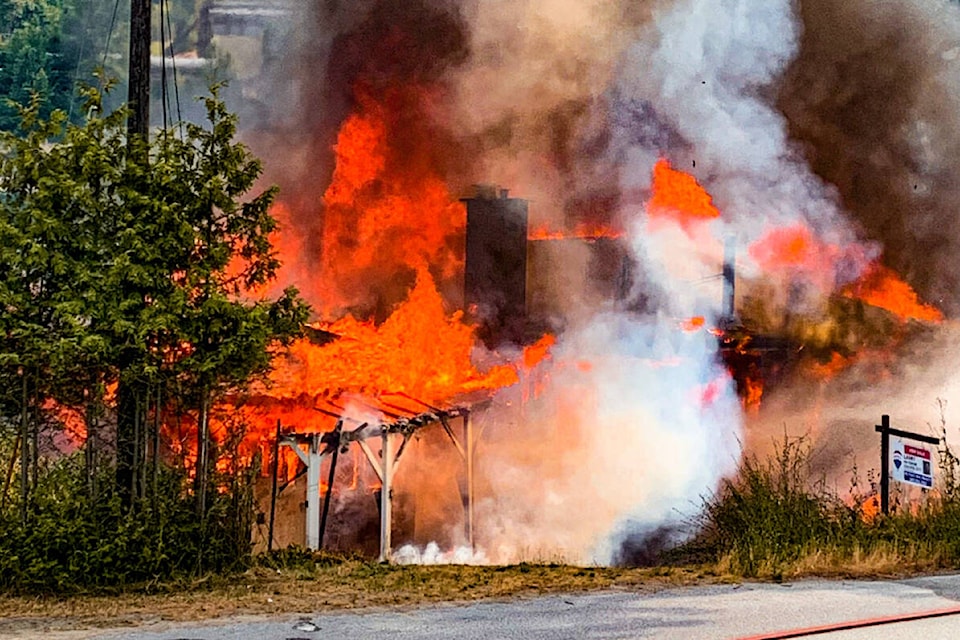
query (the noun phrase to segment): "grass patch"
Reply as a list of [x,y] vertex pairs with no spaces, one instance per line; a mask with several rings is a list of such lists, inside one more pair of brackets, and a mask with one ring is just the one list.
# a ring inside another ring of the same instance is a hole
[[[960,492],[952,478],[957,466],[940,469],[946,488],[935,495],[927,495],[923,505],[884,516],[865,517],[862,500],[845,500],[826,490],[824,482],[810,482],[809,451],[802,440],[786,441],[771,460],[745,459],[736,478],[726,481],[714,495],[707,498],[694,524],[698,533],[694,539],[668,554],[668,561],[677,564],[703,563],[714,567],[717,572],[747,579],[785,580],[808,576],[841,577],[881,577],[959,569],[960,565]],[[948,451],[940,460],[954,461]]]

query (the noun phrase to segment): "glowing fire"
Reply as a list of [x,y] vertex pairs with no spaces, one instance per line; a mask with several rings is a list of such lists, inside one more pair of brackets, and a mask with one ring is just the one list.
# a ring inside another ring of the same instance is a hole
[[[392,142],[399,124],[392,121],[383,104],[360,94],[358,108],[342,125],[334,148],[336,163],[331,183],[324,194],[322,276],[327,284],[321,303],[327,313],[339,313],[341,309],[370,302],[364,298],[368,291],[383,293],[395,282],[397,273],[405,269],[412,272],[427,264],[442,280],[456,275],[461,269],[462,253],[452,248],[450,238],[462,230],[465,219],[464,207],[451,196],[444,181],[421,156],[425,151],[414,149],[398,150]],[[410,99],[405,93],[384,99]]]
[[82,446],[87,438],[87,430],[84,412],[77,408],[64,405],[57,402],[53,398],[48,398],[41,404],[41,409],[54,420],[62,426],[63,432],[68,438],[72,446],[77,447]]
[[702,316],[695,316],[681,321],[680,326],[684,332],[692,333],[704,328],[706,324],[706,319]]
[[481,374],[472,364],[470,358],[475,345],[473,328],[462,322],[462,311],[448,316],[444,311],[443,302],[428,272],[420,270],[415,286],[405,301],[378,327],[371,321],[361,321],[349,316],[323,328],[340,338],[322,347],[303,339],[292,346],[289,355],[280,361],[272,377],[271,395],[294,397],[305,394],[311,397],[329,398],[346,393],[356,393],[376,397],[386,393],[403,393],[430,404],[441,404],[458,395],[484,389],[494,389],[516,383],[517,376],[514,368],[502,365]]
[[748,254],[764,272],[779,277],[802,278],[805,282],[816,285],[822,292],[831,292],[835,284],[835,268],[841,258],[848,254],[853,264],[863,263],[862,252],[857,248],[845,251],[838,246],[820,241],[807,226],[796,225],[771,229],[749,247]]
[[672,168],[667,160],[659,159],[653,169],[652,194],[647,206],[652,221],[661,218],[674,221],[689,232],[693,224],[717,218],[721,215],[709,193],[689,174]]
[[792,277],[802,277],[805,281],[816,284],[825,292],[832,292],[837,283],[838,266],[842,262],[861,271],[858,279],[842,288],[842,295],[888,311],[902,321],[913,320],[928,322],[940,322],[943,314],[936,308],[920,301],[915,291],[893,271],[876,261],[867,261],[865,248],[856,244],[843,247],[825,242],[818,238],[805,226],[797,225],[789,227],[772,229],[748,248],[750,256],[765,272],[786,274]]
[[841,355],[841,353],[833,352],[829,361],[824,363],[818,362],[811,362],[808,368],[814,377],[825,381],[830,380],[846,368],[852,363],[852,359]]
[[623,236],[623,231],[607,225],[581,223],[571,230],[556,230],[544,225],[529,228],[528,240],[554,240],[575,239],[590,240],[602,238],[618,238]]
[[936,307],[920,302],[915,291],[891,270],[877,263],[870,266],[860,279],[844,291],[844,295],[862,300],[868,304],[884,309],[898,317],[901,321],[916,320],[927,322],[940,322],[943,318],[942,314]]

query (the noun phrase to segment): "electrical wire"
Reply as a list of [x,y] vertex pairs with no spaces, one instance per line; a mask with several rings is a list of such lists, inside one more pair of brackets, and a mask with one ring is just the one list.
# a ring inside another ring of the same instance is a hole
[[162,126],[163,134],[166,135],[168,128],[168,104],[169,96],[167,86],[166,59],[167,55],[167,37],[164,18],[166,2],[161,1],[160,6],[160,26],[161,48],[161,95],[162,117]]
[[111,21],[104,48],[101,64],[101,70],[100,87],[102,90],[106,72],[106,62],[109,51],[113,33],[115,28],[119,8],[120,0],[115,0],[115,4],[112,15]]
[[171,40],[171,62],[173,74],[173,79],[175,102],[177,110],[177,119],[181,137],[183,139],[183,120],[179,92],[179,86],[177,70],[172,40],[173,36],[172,26],[170,22],[170,15],[169,0],[161,0],[161,4],[167,4],[166,16],[167,22],[167,29],[170,34]]
[[93,12],[91,11],[86,13],[81,36],[79,40],[79,48],[77,54],[77,58],[73,80],[71,87],[70,100],[68,114],[68,122],[72,120],[73,115],[77,100],[77,87],[79,80],[80,70],[87,41],[90,35],[90,23]]

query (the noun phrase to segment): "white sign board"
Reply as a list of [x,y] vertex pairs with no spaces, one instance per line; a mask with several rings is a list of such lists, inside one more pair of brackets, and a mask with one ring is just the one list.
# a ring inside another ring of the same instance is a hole
[[897,481],[932,489],[933,481],[933,475],[931,451],[921,446],[904,443],[902,439],[894,438],[892,442],[892,466],[893,478]]

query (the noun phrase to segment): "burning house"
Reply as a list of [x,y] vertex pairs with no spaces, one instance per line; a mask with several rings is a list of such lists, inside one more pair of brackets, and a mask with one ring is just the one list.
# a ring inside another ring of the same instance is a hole
[[[511,3],[374,0],[356,3],[306,3],[296,20],[297,102],[278,106],[277,125],[255,141],[283,195],[274,212],[284,229],[275,240],[284,265],[279,285],[296,284],[317,310],[316,334],[278,358],[269,384],[238,410],[248,425],[248,446],[279,460],[274,544],[319,543],[377,554],[382,540],[422,555],[431,541],[449,558],[501,561],[548,555],[586,562],[613,562],[625,537],[673,523],[737,466],[742,453],[789,421],[829,438],[870,432],[877,410],[852,418],[847,401],[870,406],[864,382],[890,384],[886,398],[897,395],[893,362],[942,326],[957,306],[954,240],[940,233],[955,209],[951,152],[960,130],[935,102],[948,93],[956,8],[910,5],[902,14],[863,2],[736,1],[730,6],[707,2]],[[865,32],[838,39],[836,27],[859,24]],[[855,61],[874,55],[885,64],[861,65]],[[270,486],[265,482],[260,505],[270,505]]]

